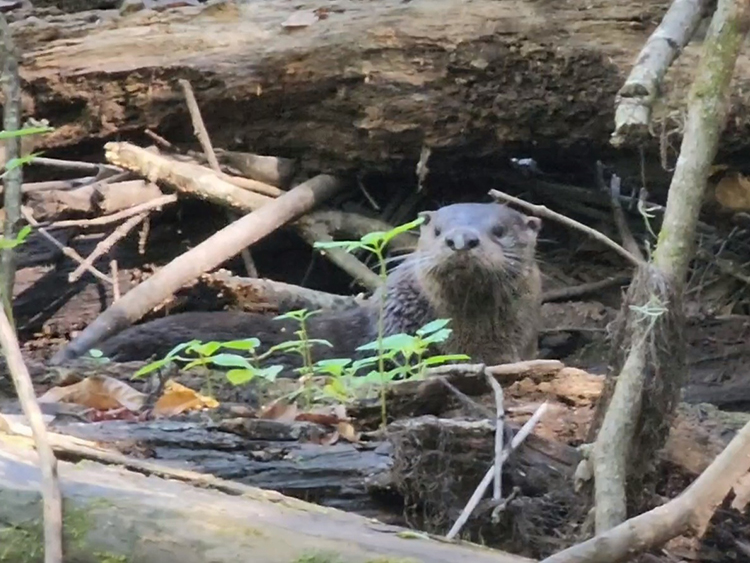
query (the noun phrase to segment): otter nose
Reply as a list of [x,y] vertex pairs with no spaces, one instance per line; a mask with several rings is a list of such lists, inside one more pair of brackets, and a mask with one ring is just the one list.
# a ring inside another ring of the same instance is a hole
[[470,230],[465,230],[455,230],[449,233],[445,237],[445,241],[447,246],[454,251],[469,250],[478,246],[480,241],[477,233]]

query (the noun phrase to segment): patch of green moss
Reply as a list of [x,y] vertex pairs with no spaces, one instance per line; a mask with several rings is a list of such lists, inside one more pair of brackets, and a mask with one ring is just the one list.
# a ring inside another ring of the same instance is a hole
[[127,557],[124,555],[118,555],[107,552],[95,552],[94,555],[99,561],[99,563],[127,563]]
[[322,551],[303,555],[293,561],[293,563],[342,563],[341,558],[335,553]]
[[[44,535],[43,518],[39,517],[29,521],[6,527],[0,529],[0,563],[41,563],[44,558]],[[63,546],[66,553],[85,550],[85,539],[92,525],[89,510],[103,503],[96,501],[83,508],[74,508],[63,505]],[[105,563],[120,563],[115,559],[111,558],[115,555],[111,555]],[[39,504],[39,514],[43,511],[41,498]]]
[[41,522],[35,521],[19,526],[8,526],[0,529],[0,562],[17,563],[35,563],[43,561],[43,532]]

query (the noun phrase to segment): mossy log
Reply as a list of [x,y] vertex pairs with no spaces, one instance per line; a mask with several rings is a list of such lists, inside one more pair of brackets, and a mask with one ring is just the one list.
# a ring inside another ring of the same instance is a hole
[[[30,17],[17,17],[12,26],[24,55],[21,68],[27,112],[50,120],[56,131],[41,141],[40,148],[69,146],[93,138],[102,140],[141,132],[148,126],[175,140],[192,140],[192,129],[177,78],[190,79],[215,146],[304,159],[306,166],[332,172],[357,166],[391,168],[408,158],[410,171],[424,145],[442,153],[429,165],[432,170],[466,156],[499,154],[522,146],[530,149],[582,147],[586,150],[607,147],[613,126],[615,96],[649,34],[655,29],[671,2],[666,0],[536,2],[531,0],[476,0],[468,3],[445,0],[384,0],[373,4],[343,0],[324,10],[312,0],[248,2],[230,0],[154,11],[93,10],[67,14],[40,5]],[[664,102],[654,115],[656,122],[684,108],[686,87],[691,83],[700,47],[695,40],[686,48],[666,77]],[[740,70],[733,86],[738,96],[721,146],[738,150],[747,146],[748,100],[744,96],[750,77]],[[321,18],[304,27],[281,25],[297,11],[316,11]],[[750,66],[749,52],[737,61],[740,69]]]
[[[398,536],[399,529],[333,509],[328,509],[250,487],[244,496],[233,496],[214,491],[197,489],[183,483],[105,467],[94,463],[72,464],[63,462],[58,465],[64,499],[65,560],[80,563],[123,560],[145,563],[187,563],[253,561],[268,563],[290,563],[318,553],[318,561],[348,561],[354,563],[373,561],[408,560],[446,563],[464,559],[488,563],[523,563],[531,560],[477,547],[453,545],[428,539],[411,539]],[[0,436],[0,530],[3,538],[0,560],[23,563],[42,560],[40,547],[41,513],[37,459],[31,448],[22,446],[6,436]]]

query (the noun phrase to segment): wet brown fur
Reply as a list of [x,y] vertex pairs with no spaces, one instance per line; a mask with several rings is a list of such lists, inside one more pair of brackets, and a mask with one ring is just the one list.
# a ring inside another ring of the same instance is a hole
[[[540,275],[535,258],[536,238],[541,222],[502,205],[493,204],[455,204],[424,214],[418,248],[390,273],[385,287],[386,295],[384,326],[386,335],[401,332],[413,332],[435,318],[451,318],[452,338],[442,346],[442,353],[466,353],[474,360],[492,364],[531,358],[536,354],[539,312],[541,301]],[[104,342],[99,348],[109,358],[120,361],[161,357],[178,344],[191,340],[231,340],[255,336],[268,346],[295,338],[296,324],[252,313],[234,312],[192,312],[173,315],[132,327]],[[360,308],[342,312],[324,311],[308,320],[310,337],[328,339],[334,347],[317,346],[314,350],[316,359],[335,357],[354,357],[356,347],[377,338],[379,290]],[[467,240],[477,246],[460,248]],[[449,239],[456,249],[449,248]]]

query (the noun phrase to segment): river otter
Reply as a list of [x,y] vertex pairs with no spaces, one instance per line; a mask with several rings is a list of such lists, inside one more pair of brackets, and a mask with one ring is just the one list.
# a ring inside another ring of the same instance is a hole
[[[355,348],[376,338],[380,292],[385,290],[384,331],[386,335],[407,332],[411,334],[435,318],[449,318],[453,334],[441,347],[441,353],[465,353],[474,361],[494,364],[532,358],[536,353],[541,291],[540,275],[535,258],[536,241],[541,222],[538,218],[526,216],[504,205],[493,203],[465,203],[451,205],[419,214],[424,218],[416,251],[410,255],[389,274],[386,284],[357,309],[342,311],[323,311],[307,320],[310,337],[330,340],[332,347],[317,346],[314,350],[317,359],[336,357],[355,357]],[[189,340],[231,340],[256,336],[268,346],[294,338],[296,323],[243,312],[194,312],[179,314],[134,326],[107,340],[99,348],[105,356],[117,361],[138,360],[163,356],[176,345]]]

